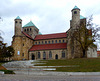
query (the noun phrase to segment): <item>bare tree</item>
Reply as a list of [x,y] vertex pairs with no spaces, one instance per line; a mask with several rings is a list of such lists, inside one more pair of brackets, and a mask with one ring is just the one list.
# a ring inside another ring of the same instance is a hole
[[87,21],[86,23],[82,22],[84,23],[80,23],[80,25],[77,25],[76,29],[72,30],[74,31],[71,35],[71,36],[79,45],[83,54],[82,57],[86,57],[87,51],[89,47],[95,47],[97,46],[93,43],[96,42],[98,40],[100,40],[100,36],[99,31],[100,31],[100,27],[92,22],[92,18],[93,20],[92,15]]
[[[3,41],[3,37],[1,36],[1,32],[2,33],[4,32],[0,30],[0,41]],[[3,21],[3,20],[0,16],[0,20]]]

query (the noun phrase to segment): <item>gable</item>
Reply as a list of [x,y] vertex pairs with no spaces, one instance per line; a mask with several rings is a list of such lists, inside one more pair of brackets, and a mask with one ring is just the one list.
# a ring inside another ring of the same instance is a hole
[[33,38],[29,35],[24,32],[22,32],[25,36],[33,40]]

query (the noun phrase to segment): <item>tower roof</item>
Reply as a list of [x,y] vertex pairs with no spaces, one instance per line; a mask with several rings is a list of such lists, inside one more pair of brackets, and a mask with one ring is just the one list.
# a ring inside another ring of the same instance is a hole
[[76,5],[72,10],[77,9],[79,9],[80,10]]
[[21,19],[18,15],[15,19]]
[[27,27],[34,26],[37,28],[33,23],[31,20],[30,22],[23,26],[23,27]]
[[39,32],[40,35],[43,35],[41,34],[43,33]]
[[81,15],[80,16],[80,19],[84,19],[86,18]]

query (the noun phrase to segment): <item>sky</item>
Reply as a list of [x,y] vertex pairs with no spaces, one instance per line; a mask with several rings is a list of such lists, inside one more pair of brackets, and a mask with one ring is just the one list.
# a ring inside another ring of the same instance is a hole
[[32,21],[38,28],[41,33],[44,34],[58,33],[65,32],[70,28],[70,24],[71,16],[72,16],[71,11],[74,7],[75,5],[81,9],[81,10],[80,14],[85,17],[89,17],[89,16],[93,15],[93,22],[97,24],[98,25],[100,25],[100,0],[91,0],[93,1],[87,0],[0,0],[0,30],[3,31],[1,34],[4,39],[4,42],[8,44],[8,46],[11,45],[12,38],[14,34],[14,19],[19,15],[22,20],[22,26],[23,26],[29,22]]

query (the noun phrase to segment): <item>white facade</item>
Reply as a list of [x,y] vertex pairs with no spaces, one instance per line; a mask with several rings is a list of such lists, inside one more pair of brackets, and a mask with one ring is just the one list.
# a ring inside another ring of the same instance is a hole
[[94,47],[94,48],[89,47],[87,53],[87,58],[97,58],[97,48]]

